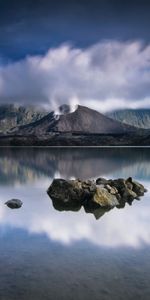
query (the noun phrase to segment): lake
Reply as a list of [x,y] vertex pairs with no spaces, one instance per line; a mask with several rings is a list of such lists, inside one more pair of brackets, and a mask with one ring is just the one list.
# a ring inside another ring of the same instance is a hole
[[[102,299],[118,300],[135,299],[150,300],[150,148],[72,148],[66,149],[56,148],[0,148],[0,300],[50,300],[67,300],[87,299],[98,300]],[[95,179],[99,177],[116,178],[130,176],[143,184],[149,190],[140,201],[135,200],[130,207],[127,203],[124,209],[115,208],[107,212],[97,219],[92,213],[86,213],[83,208],[79,212],[55,210],[46,191],[54,178],[61,178],[72,179],[76,178],[87,179]],[[17,198],[23,201],[23,206],[17,210],[12,210],[3,203],[12,198]]]

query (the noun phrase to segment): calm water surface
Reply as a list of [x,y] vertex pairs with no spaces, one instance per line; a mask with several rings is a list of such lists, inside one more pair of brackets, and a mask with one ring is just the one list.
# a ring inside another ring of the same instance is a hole
[[[131,299],[150,300],[150,195],[149,191],[139,202],[135,200],[131,206],[127,205],[123,210],[115,208],[106,213],[97,220],[93,213],[85,213],[84,208],[77,212],[65,211],[59,212],[54,209],[46,191],[54,178],[68,178],[94,179],[101,176],[108,178],[128,177],[132,176],[144,184],[150,192],[150,149],[48,149],[0,148],[0,300],[22,300],[26,299],[30,300],[63,299],[67,300],[110,299],[118,300]],[[3,204],[11,198],[20,198],[23,202],[23,207],[17,210],[12,210]]]

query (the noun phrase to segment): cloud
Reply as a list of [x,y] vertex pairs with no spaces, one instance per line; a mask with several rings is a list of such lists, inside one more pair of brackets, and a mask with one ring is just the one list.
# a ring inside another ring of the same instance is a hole
[[50,49],[44,56],[29,56],[23,60],[5,65],[1,65],[0,70],[0,102],[5,103],[9,102],[21,104],[31,104],[40,105],[51,109],[55,109],[60,105],[65,103],[85,105],[103,112],[109,111],[113,109],[126,108],[146,108],[150,107],[150,45],[145,46],[139,41],[130,42],[108,41],[104,41],[84,49],[75,48],[68,44],[61,45],[60,47]]

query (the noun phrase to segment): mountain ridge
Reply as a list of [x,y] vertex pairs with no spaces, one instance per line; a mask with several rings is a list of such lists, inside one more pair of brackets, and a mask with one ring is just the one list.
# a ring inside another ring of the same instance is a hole
[[32,106],[22,106],[14,104],[3,104],[1,105],[0,106],[0,132],[3,133],[7,133],[7,131],[14,127],[31,123],[31,122],[36,121],[42,118],[47,112],[43,109],[40,108],[36,109],[36,107]]
[[40,119],[25,125],[18,126],[10,130],[8,130],[6,134],[0,134],[0,146],[36,146],[69,147],[76,146],[74,147],[91,146],[93,147],[98,146],[150,146],[150,130],[142,129],[137,128],[114,120],[109,117],[87,107],[82,106],[78,106],[75,111],[67,108],[59,110],[59,109],[47,114]]
[[122,122],[126,124],[128,124],[132,126],[136,126],[137,128],[150,129],[150,109],[125,109],[121,110],[117,110],[113,112],[108,113],[107,115],[115,120]]

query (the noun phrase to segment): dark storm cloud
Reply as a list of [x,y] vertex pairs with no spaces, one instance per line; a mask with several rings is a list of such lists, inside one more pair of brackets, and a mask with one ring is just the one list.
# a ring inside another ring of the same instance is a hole
[[57,0],[53,1],[43,0],[0,0],[0,56],[12,59],[17,59],[25,56],[28,54],[44,53],[48,48],[57,46],[64,42],[72,42],[75,46],[86,47],[103,39],[119,39],[124,40],[141,39],[146,42],[150,42],[150,1],[142,0],[122,1],[124,0],[79,0]]

